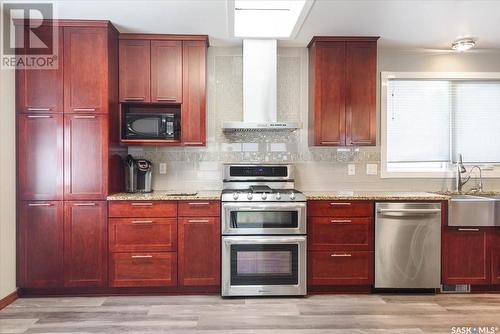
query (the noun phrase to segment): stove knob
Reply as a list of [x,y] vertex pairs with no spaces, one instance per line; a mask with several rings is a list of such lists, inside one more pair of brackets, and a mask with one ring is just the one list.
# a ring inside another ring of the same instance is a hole
[[248,193],[247,195],[247,199],[250,200],[252,200],[253,196],[253,194],[252,193]]
[[290,200],[294,200],[295,198],[295,194],[296,193],[292,192],[290,194]]
[[262,193],[261,197],[263,199],[261,200],[266,200],[267,198],[267,194],[266,193]]
[[275,196],[276,200],[280,200],[281,199],[281,195],[278,191],[278,194],[277,192]]
[[234,200],[237,200],[239,196],[239,192],[234,192],[232,197],[233,197]]

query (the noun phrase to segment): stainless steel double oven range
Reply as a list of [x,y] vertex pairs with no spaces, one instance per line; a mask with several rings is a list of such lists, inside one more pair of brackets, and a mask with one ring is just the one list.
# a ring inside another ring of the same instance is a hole
[[294,189],[293,165],[258,165],[226,164],[224,168],[224,176],[221,211],[222,245],[222,296],[306,295],[306,198],[302,193]]

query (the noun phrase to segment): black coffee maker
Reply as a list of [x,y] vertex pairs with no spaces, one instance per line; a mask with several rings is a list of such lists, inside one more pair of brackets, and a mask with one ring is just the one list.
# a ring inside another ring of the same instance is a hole
[[124,161],[125,169],[125,188],[126,192],[131,193],[147,193],[152,192],[152,173],[153,167],[152,163],[148,160],[144,159],[135,159],[129,154]]

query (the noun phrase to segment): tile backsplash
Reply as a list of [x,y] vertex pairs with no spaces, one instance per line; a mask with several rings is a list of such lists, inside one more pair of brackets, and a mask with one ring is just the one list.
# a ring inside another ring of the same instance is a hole
[[[302,190],[445,190],[451,187],[451,180],[437,179],[382,179],[377,175],[366,175],[366,163],[374,163],[380,165],[380,147],[333,148],[309,147],[307,135],[308,109],[308,54],[306,48],[278,48],[278,81],[277,98],[278,120],[298,122],[302,123],[302,128],[293,132],[280,131],[268,132],[241,132],[223,133],[222,128],[223,121],[241,121],[243,117],[242,70],[242,47],[212,47],[208,49],[207,66],[207,146],[202,148],[188,147],[129,147],[129,153],[136,157],[141,157],[151,160],[155,167],[152,186],[156,190],[216,190],[222,188],[222,164],[229,162],[293,162],[296,167],[296,186]],[[347,166],[350,162],[356,166],[356,176],[347,176]],[[159,174],[158,165],[162,162],[167,164],[167,174]]]

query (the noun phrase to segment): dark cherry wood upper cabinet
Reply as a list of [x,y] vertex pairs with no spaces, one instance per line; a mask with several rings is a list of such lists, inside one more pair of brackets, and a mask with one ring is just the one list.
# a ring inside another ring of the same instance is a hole
[[314,146],[376,145],[376,83],[377,37],[314,37],[309,45],[309,145]]
[[346,94],[346,145],[376,145],[376,84],[377,52],[377,44],[374,40],[373,42],[347,42],[346,55],[346,81],[347,85]]
[[82,202],[64,202],[64,285],[67,287],[96,287],[105,286],[107,281],[107,203],[104,201],[99,202],[86,201]]
[[[63,61],[64,57],[63,52],[63,28],[56,28],[58,41],[55,43],[58,47],[57,54],[58,67],[54,69],[20,69],[16,70],[16,104],[18,113],[35,113],[39,112],[46,113],[63,112]],[[38,28],[37,34],[52,34],[53,30],[53,26],[42,26]],[[30,31],[26,28],[25,31]],[[28,38],[27,33],[25,38]]]
[[123,39],[119,41],[119,90],[121,102],[150,102],[151,65],[150,61],[151,57],[151,51],[150,47],[151,43],[149,40],[127,40]]
[[489,284],[490,280],[490,255],[488,250],[487,233],[487,229],[483,228],[464,228],[446,227],[444,231],[442,251],[442,279],[445,284]]
[[18,285],[22,288],[43,288],[62,287],[63,281],[63,203],[58,201],[30,202],[21,201],[18,205]]
[[220,219],[217,217],[206,218],[200,217],[194,218],[181,218],[178,222],[178,235],[179,233],[178,247],[179,285],[184,286],[208,286],[220,284]]
[[183,59],[182,41],[165,41],[153,40],[151,43],[151,101],[161,103],[182,103],[182,71]]
[[77,112],[108,113],[108,30],[104,28],[82,27],[64,27],[64,111],[70,113]]
[[108,119],[106,115],[97,115],[69,114],[64,116],[64,187],[65,191],[64,196],[64,200],[105,200],[107,195],[108,159],[108,138],[107,134],[108,130]]
[[183,102],[181,112],[181,134],[183,144],[189,146],[201,146],[205,145],[206,139],[206,60],[206,50],[207,46],[205,41],[185,41],[183,44]]
[[63,118],[62,114],[19,114],[17,118],[18,133],[17,131],[18,143],[17,153],[18,159],[18,168],[17,172],[18,182],[18,198],[22,200],[63,200]]

